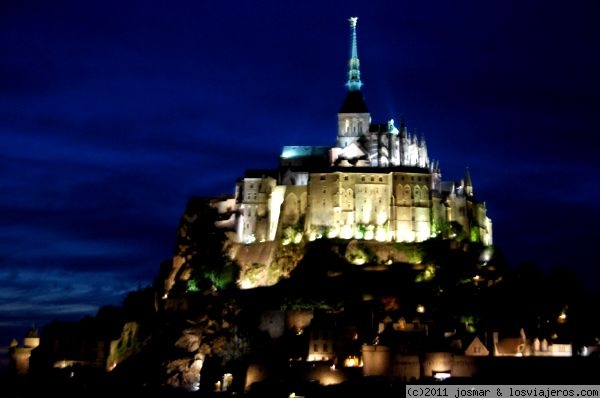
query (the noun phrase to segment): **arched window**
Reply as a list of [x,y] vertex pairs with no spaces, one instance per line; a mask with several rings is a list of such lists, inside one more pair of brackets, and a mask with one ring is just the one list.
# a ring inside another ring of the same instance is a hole
[[406,185],[404,188],[404,193],[403,198],[405,202],[409,203],[411,198],[411,189],[409,185]]

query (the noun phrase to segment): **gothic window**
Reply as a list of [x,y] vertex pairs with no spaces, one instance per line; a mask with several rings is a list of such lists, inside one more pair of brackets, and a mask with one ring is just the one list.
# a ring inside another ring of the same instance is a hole
[[323,352],[326,352],[324,353],[328,352],[328,343],[324,343],[323,346]]
[[405,201],[409,201],[411,197],[411,189],[409,185],[406,185],[404,189],[404,199]]
[[379,177],[379,182],[382,182],[383,180],[383,178],[381,177]]
[[421,198],[420,197],[420,190],[418,186],[415,186],[414,189],[414,200],[417,204],[419,202]]
[[402,185],[397,185],[396,188],[396,196],[398,201],[401,201],[403,198],[403,194]]

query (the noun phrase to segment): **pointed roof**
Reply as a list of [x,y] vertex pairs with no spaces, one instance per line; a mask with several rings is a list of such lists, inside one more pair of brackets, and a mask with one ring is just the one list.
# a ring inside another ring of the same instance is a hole
[[358,57],[357,44],[356,32],[356,28],[358,17],[351,17],[349,19],[351,30],[351,51],[349,63],[348,80],[346,84],[347,88],[351,91],[358,91],[362,87],[362,83],[360,79],[360,62]]
[[469,169],[468,166],[465,171],[465,177],[464,182],[465,180],[465,186],[473,187],[472,186],[472,182]]
[[348,92],[344,101],[340,109],[339,113],[368,113],[368,109],[363,96],[360,90],[363,84],[360,78],[360,63],[358,57],[356,33],[357,17],[353,17],[349,19],[351,30],[351,47],[348,74],[348,78],[346,85]]
[[365,101],[361,91],[349,91],[346,96],[344,101],[340,109],[339,113],[367,113],[369,112]]

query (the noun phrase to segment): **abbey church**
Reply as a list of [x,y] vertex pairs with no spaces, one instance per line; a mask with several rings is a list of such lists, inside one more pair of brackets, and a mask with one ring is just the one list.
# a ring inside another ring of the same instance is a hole
[[248,243],[280,240],[284,244],[305,239],[331,238],[375,240],[383,242],[419,242],[441,235],[452,238],[461,233],[464,238],[487,245],[492,245],[492,223],[486,212],[485,203],[476,200],[468,168],[462,180],[449,182],[442,181],[439,163],[430,160],[425,139],[409,133],[404,123],[395,124],[394,120],[374,124],[361,90],[362,85],[357,42],[357,18],[350,18],[350,58],[348,66],[347,93],[338,113],[337,138],[335,147],[311,146],[285,146],[280,156],[279,167],[273,170],[248,171],[237,183],[234,198],[221,205],[237,209],[227,224],[234,229],[237,242]]

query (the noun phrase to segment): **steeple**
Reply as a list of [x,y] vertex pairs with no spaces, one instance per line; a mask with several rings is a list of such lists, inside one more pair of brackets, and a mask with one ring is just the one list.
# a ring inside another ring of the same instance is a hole
[[340,148],[345,148],[349,145],[359,140],[361,136],[368,133],[371,120],[369,112],[361,91],[362,83],[360,79],[359,61],[358,57],[357,46],[356,31],[357,17],[349,18],[351,33],[351,47],[348,74],[348,79],[346,83],[347,93],[338,114],[338,133],[336,146]]
[[356,28],[358,17],[351,17],[349,19],[351,30],[351,54],[349,62],[348,79],[346,86],[349,91],[359,91],[362,86],[362,83],[360,79],[360,62],[358,57],[357,44]]
[[[358,18],[356,17],[349,18],[351,30],[351,56],[349,61],[348,80],[345,84],[348,90],[346,97],[340,109],[339,113],[345,114],[348,113],[353,113],[368,114],[368,109],[364,99],[360,90],[363,84],[360,79],[359,61],[357,52],[356,26]],[[368,119],[366,126],[371,122]]]
[[473,187],[470,172],[468,166],[465,171],[464,186],[465,184],[465,192],[467,196],[473,196]]

